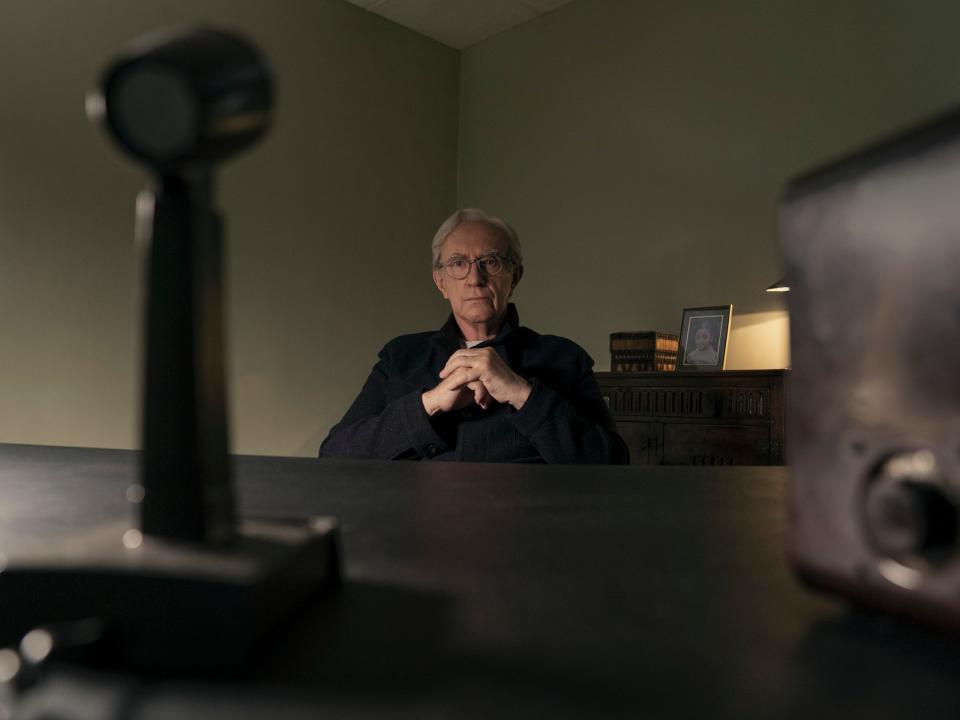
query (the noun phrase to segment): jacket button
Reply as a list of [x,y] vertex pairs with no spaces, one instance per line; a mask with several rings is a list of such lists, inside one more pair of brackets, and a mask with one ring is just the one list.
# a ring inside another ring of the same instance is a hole
[[432,456],[438,454],[439,450],[437,446],[435,445],[428,445],[427,450],[428,454]]

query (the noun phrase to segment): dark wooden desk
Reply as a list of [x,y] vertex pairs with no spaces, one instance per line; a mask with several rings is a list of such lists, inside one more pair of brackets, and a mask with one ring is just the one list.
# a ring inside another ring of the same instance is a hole
[[784,404],[784,382],[788,370],[742,370],[688,373],[666,372],[596,373],[601,391],[630,450],[632,465],[782,465],[785,457]]
[[[960,707],[960,642],[872,617],[849,614],[842,605],[804,591],[793,580],[784,558],[786,468],[552,467],[361,462],[241,457],[236,462],[245,513],[278,517],[330,513],[342,520],[346,574],[345,586],[281,630],[242,683],[142,678],[82,674],[64,667],[34,693],[32,703],[95,702],[98,693],[128,691],[133,718],[339,718],[582,717],[863,718],[892,717],[955,718]],[[133,475],[133,453],[0,445],[0,548],[81,529],[127,512],[123,490]]]

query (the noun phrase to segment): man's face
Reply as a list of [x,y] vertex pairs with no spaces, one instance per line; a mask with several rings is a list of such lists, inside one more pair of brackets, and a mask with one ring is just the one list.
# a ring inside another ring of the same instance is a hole
[[[449,300],[452,312],[459,322],[474,325],[497,325],[505,314],[509,298],[519,279],[519,269],[507,264],[499,275],[490,278],[473,263],[467,276],[459,281],[444,270],[433,270],[434,281],[444,297]],[[447,238],[441,248],[440,260],[443,264],[456,256],[470,261],[491,253],[506,258],[508,246],[507,240],[499,230],[483,222],[469,221],[460,224]]]

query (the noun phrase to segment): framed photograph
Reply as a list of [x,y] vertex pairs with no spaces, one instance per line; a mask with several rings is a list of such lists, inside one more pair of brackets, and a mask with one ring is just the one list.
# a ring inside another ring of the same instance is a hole
[[683,311],[677,367],[678,372],[717,371],[724,369],[732,312],[732,305],[714,307],[688,308]]

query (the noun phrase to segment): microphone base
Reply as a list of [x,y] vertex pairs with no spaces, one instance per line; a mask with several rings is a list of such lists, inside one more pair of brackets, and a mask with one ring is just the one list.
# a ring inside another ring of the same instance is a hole
[[104,633],[94,646],[94,663],[108,667],[231,674],[244,667],[273,625],[320,592],[340,584],[339,530],[335,519],[319,517],[295,524],[275,521],[243,521],[234,542],[227,546],[198,545],[142,535],[127,522],[108,523],[85,535],[7,557],[7,566],[0,574],[0,643],[16,643],[25,633],[38,626],[54,627],[92,618],[103,622]]

